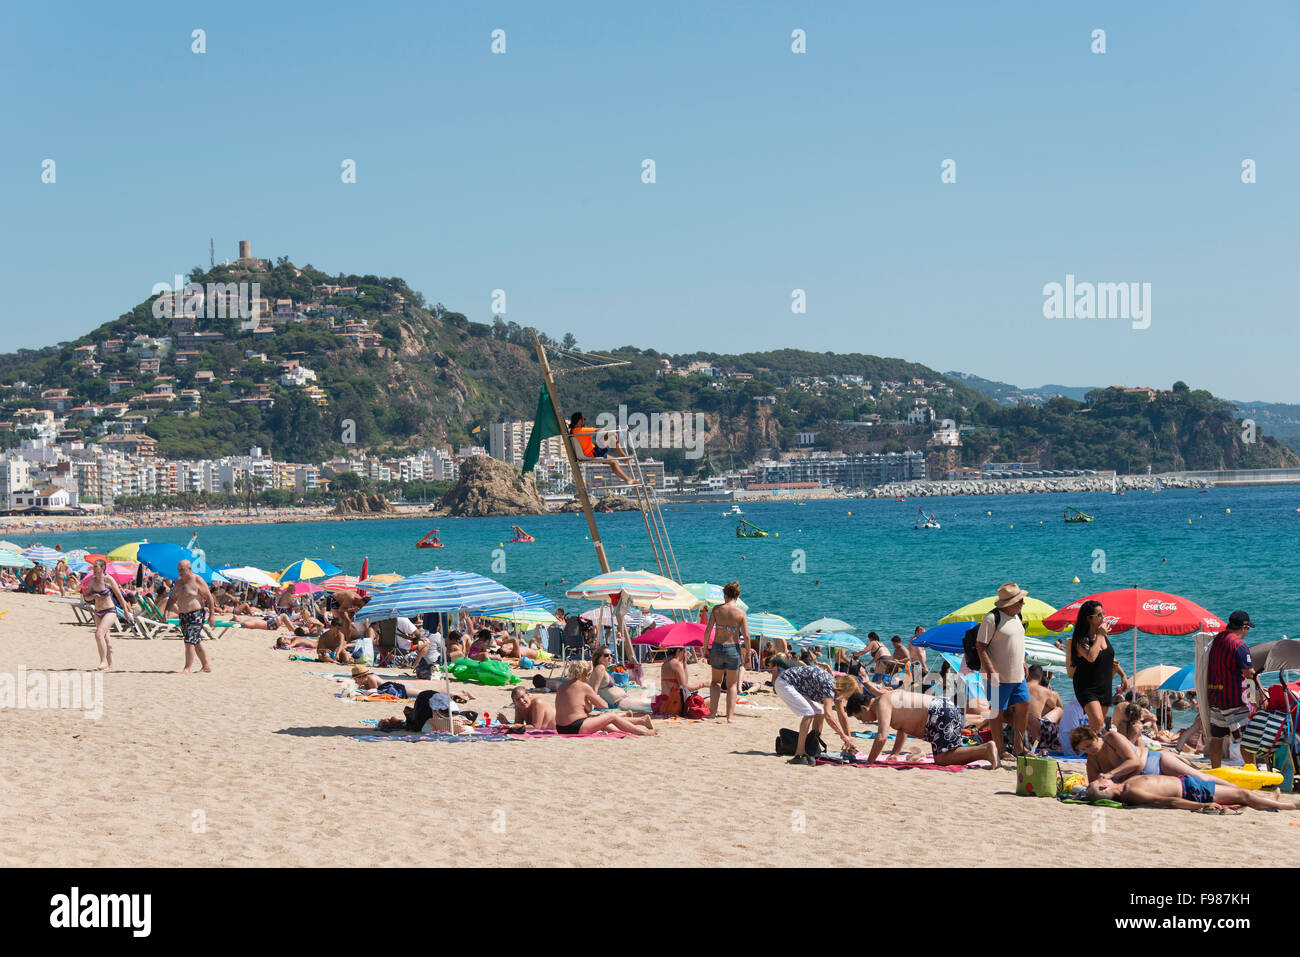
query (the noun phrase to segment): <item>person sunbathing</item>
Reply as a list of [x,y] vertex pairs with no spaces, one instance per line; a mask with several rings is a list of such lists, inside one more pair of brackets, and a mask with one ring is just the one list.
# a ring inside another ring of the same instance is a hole
[[1102,799],[1116,801],[1128,805],[1200,810],[1206,808],[1223,812],[1225,805],[1242,805],[1261,810],[1300,810],[1300,795],[1272,793],[1241,788],[1212,777],[1205,779],[1191,776],[1141,775],[1122,781],[1099,779],[1090,784],[1086,793],[1089,801]]
[[541,697],[535,698],[523,687],[517,686],[511,689],[511,700],[515,713],[515,724],[506,728],[510,731],[531,729],[542,730],[556,730],[556,717],[555,706],[549,699]]
[[667,655],[661,667],[660,677],[661,695],[662,699],[655,713],[667,716],[676,716],[681,714],[688,694],[698,691],[704,687],[703,683],[691,684],[686,671],[681,647],[670,647],[665,650]]
[[235,615],[230,618],[243,628],[254,630],[264,630],[275,631],[283,628],[293,630],[293,624],[287,617],[267,611],[250,615]]
[[587,682],[592,670],[591,663],[584,661],[575,661],[570,664],[567,675],[570,681],[558,690],[555,704],[556,718],[556,730],[562,735],[590,734],[605,730],[614,730],[633,735],[655,735],[655,731],[649,715],[630,715],[616,710],[597,714],[591,714],[592,708],[604,708],[606,703]]
[[275,648],[280,649],[302,650],[309,649],[315,650],[317,647],[317,639],[295,631],[294,636],[281,636],[276,639]]
[[473,660],[479,661],[492,660],[501,660],[502,656],[496,649],[491,634],[485,627],[476,632],[475,638],[468,651],[468,656]]
[[[1070,741],[1072,749],[1087,756],[1086,776],[1089,781],[1101,779],[1119,781],[1136,776],[1190,776],[1204,781],[1216,780],[1213,776],[1194,768],[1172,751],[1158,751],[1136,746],[1126,737],[1113,729],[1101,736],[1088,725],[1082,725],[1071,730]],[[1122,706],[1136,709],[1135,705]]]
[[347,632],[339,625],[334,625],[322,633],[317,642],[316,647],[319,661],[335,661],[341,664],[351,664],[353,661],[347,650]]
[[351,673],[358,690],[383,695],[391,695],[398,698],[409,698],[405,685],[392,681],[382,681],[364,664],[353,665]]

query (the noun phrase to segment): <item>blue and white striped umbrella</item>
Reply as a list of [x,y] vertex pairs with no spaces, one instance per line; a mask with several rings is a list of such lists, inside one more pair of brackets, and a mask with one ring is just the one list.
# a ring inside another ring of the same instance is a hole
[[22,556],[36,563],[49,567],[55,566],[59,561],[67,559],[67,555],[61,551],[45,546],[33,546],[23,551]]
[[385,620],[398,617],[407,617],[432,612],[453,612],[464,610],[477,613],[489,608],[499,609],[524,607],[525,601],[521,595],[490,579],[474,573],[436,569],[403,579],[386,587],[361,609],[355,620]]
[[862,651],[866,646],[865,642],[850,634],[836,633],[820,633],[799,638],[794,643],[798,648],[825,647],[845,650],[852,652]]
[[35,563],[18,553],[7,550],[0,549],[0,567],[28,569],[34,567]]
[[538,593],[529,591],[522,591],[518,593],[523,600],[523,608],[513,605],[504,605],[499,607],[484,609],[482,613],[485,617],[492,617],[496,614],[504,614],[524,610],[551,610],[557,607],[557,602]]
[[783,639],[791,642],[797,635],[797,631],[791,622],[782,616],[766,612],[747,615],[748,625],[751,635],[757,635],[771,639]]

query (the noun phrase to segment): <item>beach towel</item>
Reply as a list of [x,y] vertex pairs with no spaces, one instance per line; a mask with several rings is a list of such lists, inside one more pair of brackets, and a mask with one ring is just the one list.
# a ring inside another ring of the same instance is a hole
[[630,736],[620,732],[597,732],[593,734],[561,735],[555,731],[529,730],[519,734],[513,734],[477,729],[458,736],[441,732],[435,733],[361,734],[352,736],[354,740],[367,741],[393,741],[455,743],[482,743],[525,740],[542,738],[546,739],[573,738],[621,738]]
[[355,691],[347,692],[336,693],[336,697],[349,699],[355,701],[372,701],[389,702],[409,700],[390,694],[373,694],[367,695]]
[[[957,772],[964,771],[967,766],[963,765],[939,765],[930,760],[904,761],[894,761],[890,762],[878,761],[871,763],[866,762],[866,755],[858,754],[851,762],[843,762],[821,758],[816,762],[821,765],[863,768],[925,769],[949,772]],[[973,762],[973,766],[987,766],[988,762]]]

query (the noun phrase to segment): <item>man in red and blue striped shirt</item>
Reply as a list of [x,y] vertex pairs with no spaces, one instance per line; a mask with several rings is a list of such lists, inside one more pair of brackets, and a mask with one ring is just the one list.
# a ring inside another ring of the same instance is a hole
[[1224,739],[1230,736],[1233,741],[1240,741],[1243,728],[1250,719],[1251,709],[1243,697],[1243,680],[1249,679],[1254,681],[1262,701],[1266,699],[1255,670],[1249,649],[1243,638],[1252,626],[1249,614],[1244,611],[1234,611],[1229,618],[1227,630],[1215,636],[1208,655],[1207,697],[1210,719],[1209,732],[1210,736],[1209,753],[1212,768],[1221,766]]

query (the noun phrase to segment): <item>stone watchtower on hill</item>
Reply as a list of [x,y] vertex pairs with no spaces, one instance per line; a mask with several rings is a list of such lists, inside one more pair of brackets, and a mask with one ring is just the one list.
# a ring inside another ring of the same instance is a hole
[[251,252],[251,241],[245,240],[239,240],[239,257],[236,261],[236,265],[255,268],[265,269],[269,269],[271,265],[270,260],[264,260],[252,257]]

